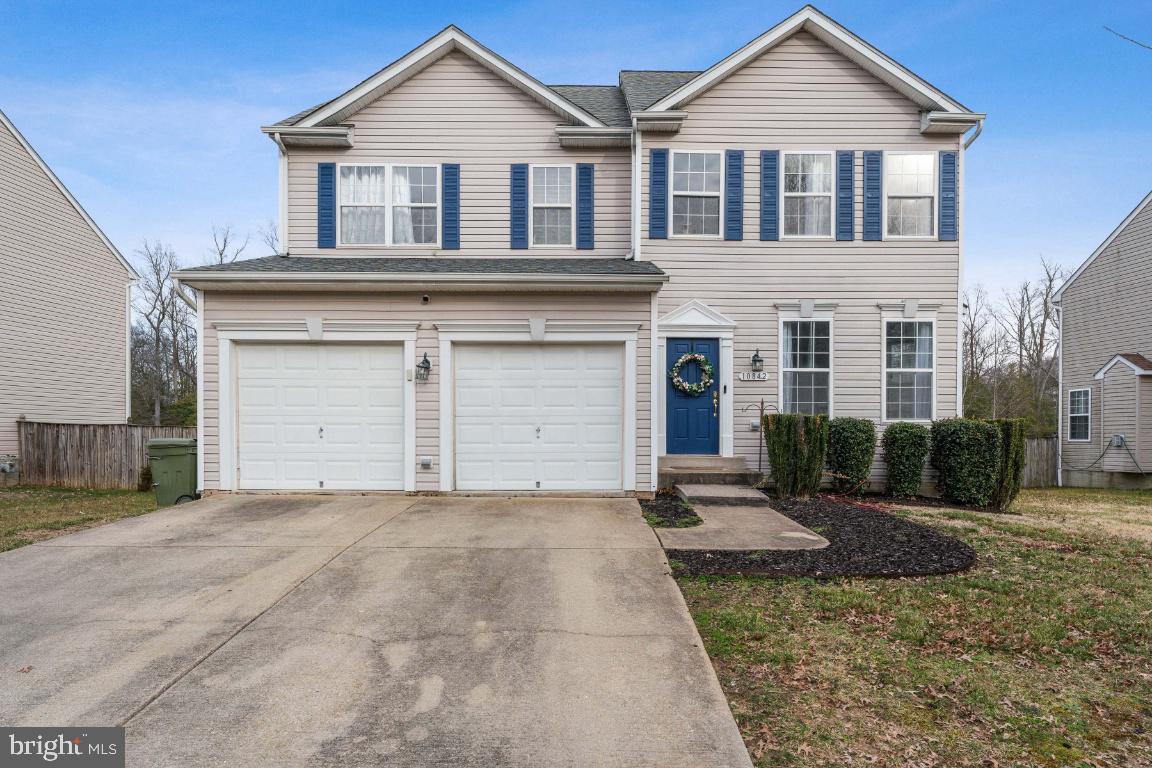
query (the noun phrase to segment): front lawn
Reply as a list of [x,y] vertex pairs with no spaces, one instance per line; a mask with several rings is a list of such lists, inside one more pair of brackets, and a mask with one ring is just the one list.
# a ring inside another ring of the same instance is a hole
[[121,490],[94,490],[30,487],[0,488],[0,552],[5,551],[84,528],[150,512],[156,509],[155,498],[152,493]]
[[1152,548],[1140,534],[1152,519],[1152,494],[1075,490],[1024,491],[1017,506],[1021,516],[920,508],[899,513],[968,542],[979,554],[977,567],[959,575],[888,580],[876,579],[813,580],[731,576],[680,576],[681,585],[755,762],[760,766],[1152,766]]

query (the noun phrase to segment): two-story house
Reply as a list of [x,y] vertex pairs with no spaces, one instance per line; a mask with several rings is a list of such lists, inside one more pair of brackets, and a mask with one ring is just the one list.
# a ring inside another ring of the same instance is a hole
[[960,404],[958,353],[963,152],[985,117],[974,113],[809,5],[705,71],[622,71],[616,86],[545,85],[452,26],[333,100],[263,129],[279,149],[281,256],[188,270],[178,277],[196,292],[201,328],[201,476],[204,489],[386,489],[416,491],[654,491],[661,463],[756,466],[759,445],[754,407],[868,417],[880,423],[954,416]]
[[1074,486],[1152,488],[1152,301],[1152,193],[1148,194],[1052,297],[1060,320],[1060,483]]

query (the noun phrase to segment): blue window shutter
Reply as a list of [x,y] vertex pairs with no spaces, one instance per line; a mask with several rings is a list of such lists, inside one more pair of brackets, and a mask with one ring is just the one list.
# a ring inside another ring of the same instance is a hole
[[837,151],[836,156],[837,165],[836,174],[836,240],[841,241],[852,241],[854,237],[854,151]]
[[576,166],[577,180],[576,221],[576,245],[578,249],[587,250],[594,249],[594,164],[582,163]]
[[668,149],[651,149],[649,176],[650,180],[649,199],[649,239],[667,239],[668,179]]
[[779,151],[774,150],[761,151],[760,214],[760,240],[765,241],[774,241],[779,240]]
[[336,163],[319,163],[317,169],[317,248],[335,248],[336,244]]
[[743,239],[743,175],[744,153],[740,150],[726,150],[725,155],[725,215],[724,240],[738,241]]
[[883,153],[879,151],[865,151],[864,156],[864,216],[863,239],[867,241],[877,241],[882,240],[882,201],[883,187],[882,183],[883,163]]
[[460,243],[460,164],[442,164],[441,169],[442,195],[442,249],[449,250],[459,250]]
[[528,181],[529,169],[528,164],[511,164],[511,194],[510,209],[511,249],[528,249]]
[[958,204],[957,151],[942,151],[939,155],[940,164],[939,183],[939,225],[938,229],[939,239],[943,241],[956,241],[958,237]]

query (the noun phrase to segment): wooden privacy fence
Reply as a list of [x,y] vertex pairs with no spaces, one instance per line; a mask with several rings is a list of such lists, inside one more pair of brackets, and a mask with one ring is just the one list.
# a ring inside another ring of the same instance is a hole
[[162,437],[196,438],[196,427],[160,427],[119,424],[94,425],[90,424],[66,424],[18,421],[19,445],[18,468],[21,484],[105,489],[116,488],[133,489],[137,487],[141,472],[147,461],[146,447],[149,440]]
[[1058,457],[1058,438],[1054,437],[1026,439],[1026,448],[1024,474],[1022,487],[1028,488],[1051,487],[1057,485]]

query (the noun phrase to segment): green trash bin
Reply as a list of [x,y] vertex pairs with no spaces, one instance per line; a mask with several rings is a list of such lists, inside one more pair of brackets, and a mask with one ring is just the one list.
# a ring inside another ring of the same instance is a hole
[[165,507],[196,499],[197,475],[197,441],[193,438],[157,438],[148,441],[147,450],[158,507]]

